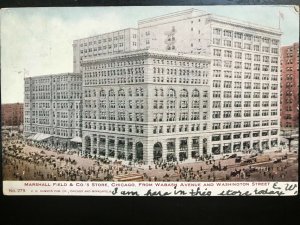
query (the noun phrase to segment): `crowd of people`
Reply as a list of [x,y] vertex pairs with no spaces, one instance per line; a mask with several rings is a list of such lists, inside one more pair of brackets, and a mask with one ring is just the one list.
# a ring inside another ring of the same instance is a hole
[[48,146],[39,144],[27,143],[20,138],[10,139],[3,140],[3,150],[4,179],[11,180],[32,180],[87,181],[97,180],[98,181],[112,181],[117,175],[125,175],[133,173],[138,173],[142,175],[145,181],[230,181],[245,180],[259,178],[263,180],[276,180],[284,179],[287,174],[288,164],[274,166],[271,161],[267,166],[253,166],[249,165],[241,166],[233,161],[235,159],[220,160],[216,160],[211,156],[208,158],[201,158],[197,162],[190,164],[182,164],[175,161],[157,160],[151,165],[145,165],[140,162],[133,162],[126,165],[120,161],[103,157],[99,158],[81,158],[78,152],[74,151],[61,152],[59,149],[52,149]]
[[241,166],[241,164],[236,162],[234,158],[225,160],[217,160],[213,159],[205,160],[201,163],[185,164],[181,164],[177,162],[173,162],[157,161],[153,166],[149,166],[148,173],[151,173],[155,175],[152,180],[156,181],[158,179],[155,174],[158,174],[157,170],[162,172],[159,172],[163,174],[161,181],[231,181],[235,181],[266,180],[274,181],[275,180],[285,180],[288,173],[289,167],[293,164],[289,164],[287,160],[287,154],[281,157],[287,161],[276,164],[272,160],[254,165],[245,165]]
[[[53,152],[46,148],[39,151],[26,151],[25,148],[29,149],[27,145],[22,141],[7,141],[9,140],[3,142],[3,154],[4,152],[3,163],[5,168],[4,179],[25,180],[52,180],[81,181],[100,180],[107,181],[112,180],[115,175],[126,174],[133,170],[133,166],[124,165],[120,164],[116,161],[112,161],[106,158],[100,158],[96,160],[86,159],[89,163],[82,164],[76,154],[71,155],[61,154],[58,152]],[[92,161],[92,165],[88,164]],[[42,148],[38,146],[40,150]]]

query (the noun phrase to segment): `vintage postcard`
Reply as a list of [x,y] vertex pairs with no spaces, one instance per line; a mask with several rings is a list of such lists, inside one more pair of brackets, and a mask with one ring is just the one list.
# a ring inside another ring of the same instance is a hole
[[114,196],[283,196],[298,195],[299,76],[299,6],[262,6],[182,6],[43,8],[13,8],[1,9],[1,119],[2,123],[3,191],[4,195],[71,195]]

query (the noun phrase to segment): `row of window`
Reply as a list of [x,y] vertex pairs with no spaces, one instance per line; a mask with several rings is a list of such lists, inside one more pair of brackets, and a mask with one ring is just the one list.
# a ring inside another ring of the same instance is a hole
[[285,121],[287,122],[281,124],[281,126],[288,127],[286,128],[298,127],[298,123],[294,123],[289,121]]
[[[235,92],[229,91],[223,91],[223,97],[226,98],[243,98],[241,97],[248,98],[269,98],[271,95],[271,98],[276,98],[278,97],[278,93],[276,92],[256,92],[244,92],[244,94],[243,95],[241,91],[233,91]],[[213,98],[221,98],[221,91],[213,91]],[[267,105],[267,102],[266,103]]]
[[224,140],[239,139],[243,138],[258,137],[263,136],[276,135],[278,134],[278,130],[276,129],[272,130],[265,130],[261,131],[245,132],[243,134],[241,133],[232,133],[222,134],[217,134],[213,135],[211,139],[213,143],[214,142]]
[[[221,83],[223,83],[222,87],[225,88],[232,88],[232,87],[241,89],[242,87],[245,89],[251,89],[256,90],[254,89],[261,90],[259,89],[266,90],[274,90],[272,91],[278,90],[278,86],[277,82],[276,84],[262,83],[253,83],[253,85],[252,86],[252,82],[239,82],[225,81],[221,82],[221,80],[213,80],[213,87],[218,88],[219,88],[221,87]],[[242,85],[243,83],[243,87]]]
[[57,127],[63,127],[70,128],[77,127],[81,127],[81,125],[80,121],[76,121],[70,120],[71,121],[65,120],[56,119],[58,120],[52,120],[52,125],[49,118],[25,118],[25,123],[30,124],[28,123],[35,125],[33,124],[44,125],[49,125]]
[[[278,113],[277,109],[275,109],[270,111],[268,110],[254,110],[252,111],[252,115],[253,117],[262,116],[274,116],[278,115]],[[231,118],[232,116],[235,118],[243,117],[242,116],[242,110],[237,110],[233,111],[223,111],[223,116],[222,118]],[[212,116],[212,118],[221,118],[221,112],[222,111],[213,111]],[[244,110],[244,117],[250,117],[251,115],[251,111],[247,110]]]
[[153,134],[171,133],[175,133],[192,132],[196,132],[202,130],[204,131],[207,130],[207,124],[205,123],[201,125],[199,124],[194,124],[186,125],[188,124],[178,125],[172,125],[158,126],[154,126],[153,129]]
[[[269,98],[269,95],[272,98],[276,98],[278,97],[278,93],[276,92],[271,92],[271,95],[268,94],[270,93],[268,92],[262,92],[264,93],[258,92],[253,92],[253,96],[251,93],[252,92],[244,92],[244,95],[242,95],[242,92],[240,91],[233,91],[235,92],[229,91],[224,90],[222,91],[213,91],[213,98],[221,98],[222,95],[224,99],[225,98],[242,98],[242,96],[244,96],[244,98],[251,98],[251,94],[252,96],[252,98],[260,98],[262,95],[262,98]],[[223,95],[220,94],[223,93]]]
[[[244,55],[244,59],[247,60],[252,61],[252,59],[257,62],[272,63],[278,64],[278,57],[272,57],[265,55],[260,55],[248,53],[244,53],[236,51],[228,50],[217,49],[213,49],[213,56],[221,57],[223,56],[229,58],[233,58],[233,55],[235,59],[241,59],[243,58],[242,56]],[[270,60],[271,58],[271,62]]]
[[[123,72],[125,69],[124,75],[126,71],[125,67],[137,65],[143,65],[145,61],[143,60],[145,59],[137,59],[135,60],[129,60],[123,61],[117,60],[119,61],[113,61],[113,60],[110,62],[97,63],[97,65],[82,65],[83,72],[84,71],[96,70],[103,69],[115,69],[118,67],[122,67],[120,68]],[[120,69],[119,72],[121,72]]]
[[[243,128],[252,127],[269,126],[271,125],[272,126],[278,125],[278,120],[270,120],[272,121],[266,120],[262,120],[264,121],[244,121],[243,124]],[[213,123],[212,126],[212,130],[228,129],[237,128],[242,128],[242,122],[225,122],[221,123]]]
[[[137,88],[129,88],[125,93],[125,89],[122,88],[118,90],[115,90],[111,89],[107,91],[105,90],[100,90],[98,96],[96,90],[89,90],[89,89],[84,91],[84,96],[87,97],[107,97],[105,96],[112,97],[116,97],[114,96],[123,97],[128,97],[136,96],[134,97],[144,96],[144,90],[141,86]],[[201,97],[200,91],[197,89],[193,89],[191,92],[191,97],[200,97],[207,98],[208,96],[208,91],[203,91]],[[161,88],[154,88],[154,92],[153,93],[154,97],[159,97],[157,96],[164,97],[165,90]],[[177,96],[176,91],[172,88],[171,88],[167,90],[166,96],[172,98],[178,97]],[[187,89],[181,89],[178,96],[181,98],[187,98],[189,97],[189,93]]]
[[130,67],[126,69],[102,70],[90,72],[84,72],[84,78],[96,78],[118,76],[129,75],[144,74],[144,67]]
[[222,67],[222,64],[224,68],[232,68],[242,70],[240,69],[259,71],[270,72],[274,72],[274,73],[278,72],[278,66],[271,66],[267,65],[255,64],[244,62],[244,63],[236,61],[234,62],[227,60],[223,60],[223,64],[221,59],[214,59],[213,62],[213,66],[216,67]]
[[184,69],[178,69],[157,67],[153,67],[153,74],[161,74],[172,75],[189,76],[195,76],[204,77],[208,77],[208,70],[202,70]]
[[[224,102],[218,101],[213,101],[212,104],[212,108],[221,108],[221,105],[224,108],[231,108],[232,106],[235,107],[242,107],[242,102],[240,101],[234,101],[236,102],[228,101],[222,101]],[[255,102],[253,103],[253,107],[269,107],[271,105],[271,107],[274,107],[278,105],[278,102],[276,101],[271,101],[271,104],[270,103],[269,101],[263,101],[261,105],[257,102]],[[243,107],[251,107],[251,101],[244,101]]]
[[248,43],[244,43],[243,47],[242,44],[242,42],[236,41],[232,42],[231,40],[226,40],[226,39],[222,41],[220,38],[213,38],[213,44],[221,46],[223,42],[223,46],[228,47],[232,47],[240,49],[250,50],[251,51],[267,53],[278,54],[279,50],[278,51],[278,47],[274,48],[271,48],[268,46],[253,45]]
[[[243,79],[241,78],[248,79],[252,79],[257,80],[268,81],[271,77],[271,81],[278,81],[278,76],[277,74],[275,75],[255,73],[247,72],[241,73],[243,72],[238,71],[234,71],[234,74],[232,71],[228,70],[224,70],[222,75],[222,70],[213,70],[213,77],[216,78],[225,78],[229,79],[234,78]],[[257,82],[256,80],[255,82]],[[243,77],[242,75],[243,74]]]
[[140,125],[121,125],[112,124],[108,123],[109,124],[103,123],[89,122],[85,122],[84,124],[84,128],[87,129],[105,131],[124,132],[126,131],[126,126],[127,126],[127,132],[130,133],[138,133],[143,134],[144,132],[144,127]]
[[[187,100],[182,100],[176,103],[176,101],[174,100],[167,100],[166,103],[166,108],[169,109],[174,109],[176,108],[185,109],[189,108],[189,101]],[[200,104],[200,101],[201,100],[192,100],[191,103],[190,107],[193,108],[200,108],[200,105],[202,109],[208,107],[208,101],[204,100],[205,101],[201,102],[203,104]],[[153,103],[153,109],[164,109],[164,101],[162,100],[154,100]],[[178,106],[180,107],[176,107],[176,105]]]
[[[122,34],[118,34],[117,36],[113,36],[112,32],[110,35],[112,37],[106,37],[103,35],[95,37],[97,38],[97,40],[93,40],[93,41],[86,39],[82,40],[84,41],[84,43],[80,43],[80,47],[84,47],[92,45],[95,45],[103,43],[115,41],[119,40],[123,40],[124,39],[124,35]],[[136,38],[137,36],[136,34],[132,34],[132,38]]]
[[144,76],[142,75],[136,75],[138,76],[133,76],[125,78],[123,77],[116,78],[98,79],[89,79],[84,81],[84,85],[89,86],[87,85],[91,86],[105,84],[117,84],[134,83],[140,83],[144,82]]
[[[104,50],[109,49],[121,47],[124,47],[124,43],[122,42],[120,43],[116,43],[109,45],[105,45],[92,48],[88,48],[87,50],[87,48],[80,50],[80,54],[83,55],[85,53],[95,52]],[[135,43],[137,42],[132,42]]]
[[[103,109],[110,108],[116,108],[116,104],[117,106],[117,108],[122,109],[122,108],[131,109],[135,108],[136,109],[143,109],[144,107],[144,101],[142,100],[137,100],[133,101],[131,100],[127,101],[123,100],[118,100],[120,101],[116,102],[113,100],[105,101],[107,100],[98,100],[99,104],[97,106],[97,102],[96,100],[90,101],[92,100],[85,100],[84,102],[85,110],[91,108],[98,108],[101,112]],[[133,104],[134,103],[136,104]]]
[[[35,133],[39,133],[50,134],[63,137],[69,137],[69,138],[74,136],[74,130],[70,129],[52,128],[35,125],[31,126],[25,126],[25,130],[28,131]],[[78,134],[78,131],[77,132]]]
[[213,34],[215,35],[219,35],[223,34],[224,37],[233,37],[237,39],[243,39],[246,41],[260,42],[268,44],[277,45],[279,45],[279,40],[277,39],[273,39],[266,37],[262,37],[262,36],[245,33],[240,32],[226,29],[222,30],[221,28],[213,28]]
[[[183,67],[193,67],[197,69],[204,69],[209,67],[209,64],[207,63],[193,62],[183,61],[171,60],[157,59],[153,59],[153,64],[164,65],[170,65]],[[190,69],[192,68],[188,68]]]
[[[134,89],[129,88],[127,91],[127,94],[126,94],[124,89],[122,88],[118,90],[115,90],[111,89],[107,91],[105,90],[100,90],[98,96],[100,98],[108,96],[109,97],[116,97],[114,96],[123,97],[128,97],[136,96],[134,97],[144,96],[144,89],[141,87],[137,87],[139,88],[132,88]],[[89,89],[84,91],[84,97],[97,97],[97,93],[96,90],[91,90]]]
[[159,76],[157,77],[153,77],[153,82],[158,83],[165,83],[163,82],[170,83],[177,83],[182,84],[180,83],[187,84],[192,84],[207,85],[208,83],[208,79],[198,79],[182,78],[178,78],[178,79],[174,77],[167,77],[166,80],[163,76]]
[[189,113],[181,111],[177,113],[177,116],[176,113],[169,112],[171,113],[165,113],[165,120],[164,117],[164,113],[154,113],[153,116],[153,122],[157,122],[174,121],[180,121],[197,120],[206,120],[208,119],[207,112],[203,112],[202,115],[203,116],[199,116],[201,115],[199,111],[193,111]]

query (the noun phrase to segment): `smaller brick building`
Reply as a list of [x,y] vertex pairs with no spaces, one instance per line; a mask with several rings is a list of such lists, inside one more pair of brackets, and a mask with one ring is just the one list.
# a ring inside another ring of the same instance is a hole
[[22,124],[23,124],[23,103],[13,103],[11,104],[2,104],[1,107],[1,125],[4,126],[18,126]]
[[298,127],[299,121],[299,43],[295,43],[289,46],[285,46],[281,47],[281,97],[280,101],[281,105],[280,109],[281,113],[281,128],[294,128]]

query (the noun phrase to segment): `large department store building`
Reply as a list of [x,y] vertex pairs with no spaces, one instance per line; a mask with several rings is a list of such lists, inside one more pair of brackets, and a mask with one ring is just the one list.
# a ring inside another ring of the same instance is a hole
[[195,55],[179,55],[175,53],[171,53],[148,50],[141,50],[128,53],[90,59],[82,62],[83,77],[83,151],[92,155],[100,155],[126,159],[135,159],[150,162],[158,158],[170,159],[174,158],[181,159],[191,158],[192,155],[208,153],[207,147],[210,127],[208,123],[209,109],[209,86],[208,81],[210,60],[206,57]]
[[279,108],[280,103],[279,66],[280,30],[217,16],[201,11],[192,9],[139,21],[137,29],[131,28],[73,41],[74,57],[74,72],[82,74],[82,153],[86,154],[127,159],[137,159],[150,163],[159,158],[168,159],[188,159],[207,154],[215,155],[250,149],[270,149],[278,145],[280,121]]

